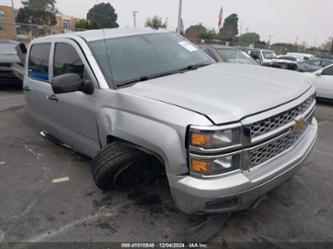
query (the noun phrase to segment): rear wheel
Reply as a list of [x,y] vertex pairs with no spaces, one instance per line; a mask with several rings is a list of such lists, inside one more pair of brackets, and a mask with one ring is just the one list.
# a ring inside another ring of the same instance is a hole
[[93,159],[91,163],[91,167],[94,180],[96,184],[100,189],[105,190],[109,190],[116,187],[117,178],[130,167],[135,165],[139,163],[143,159],[142,155],[145,154],[140,151],[127,145],[125,142],[119,141],[114,141],[108,145],[97,154]]

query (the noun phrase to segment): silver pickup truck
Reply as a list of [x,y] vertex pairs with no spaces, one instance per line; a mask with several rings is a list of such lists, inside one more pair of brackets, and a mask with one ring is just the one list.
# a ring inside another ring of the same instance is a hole
[[317,122],[313,116],[315,107],[315,88],[310,79],[299,73],[248,65],[216,64],[203,51],[180,36],[163,30],[139,29],[107,29],[57,35],[36,39],[31,44],[27,55],[24,82],[24,89],[28,107],[44,134],[48,135],[90,157],[93,176],[97,186],[104,190],[112,187],[117,176],[143,156],[148,154],[159,160],[165,169],[171,193],[177,206],[187,214],[220,213],[247,209],[259,197],[293,176],[311,150],[316,140]]

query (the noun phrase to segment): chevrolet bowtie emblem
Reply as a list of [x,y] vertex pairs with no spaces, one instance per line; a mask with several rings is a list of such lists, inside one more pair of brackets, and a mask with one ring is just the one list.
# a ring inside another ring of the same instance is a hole
[[300,131],[304,125],[305,121],[306,120],[302,117],[295,119],[295,123],[296,122],[293,127],[293,132],[296,133]]

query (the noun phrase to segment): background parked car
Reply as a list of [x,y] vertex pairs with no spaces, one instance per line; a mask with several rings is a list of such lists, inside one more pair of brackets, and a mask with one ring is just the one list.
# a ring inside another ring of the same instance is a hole
[[16,63],[20,63],[21,61],[17,54],[16,47],[18,44],[17,42],[8,40],[0,40],[0,84],[3,85],[7,85],[18,84],[23,83],[12,73],[11,66]]
[[309,60],[315,58],[315,56],[311,54],[307,53],[301,53],[289,52],[285,55],[288,56],[296,57],[299,62],[301,62]]
[[298,71],[303,72],[314,72],[320,70],[320,69],[330,65],[333,64],[333,60],[326,59],[322,59],[317,58],[313,59],[299,63],[298,64]]
[[264,66],[286,69],[295,70],[297,69],[297,62],[291,57],[285,57],[287,58],[282,57],[278,57],[274,51],[272,50],[258,49],[254,49],[250,51],[250,56],[260,64]]
[[317,96],[319,99],[330,100],[328,101],[333,101],[333,64],[329,66],[328,66],[313,73],[308,75],[314,80],[317,90]]
[[285,69],[293,70],[297,70],[298,66],[297,59],[296,57],[281,55],[279,56],[278,56],[272,60],[272,67],[280,68]]
[[273,58],[274,60],[277,56],[273,50],[255,49],[254,49],[250,52],[250,56],[255,60],[261,65],[266,66],[272,66],[273,64]]
[[203,50],[212,58],[217,62],[234,63],[240,64],[244,64],[259,65],[255,60],[250,57],[247,53],[237,48],[219,45],[214,45],[200,44],[199,47]]

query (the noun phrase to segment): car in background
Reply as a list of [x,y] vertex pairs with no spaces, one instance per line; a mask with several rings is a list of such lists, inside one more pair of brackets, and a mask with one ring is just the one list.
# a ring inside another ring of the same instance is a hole
[[315,56],[311,54],[307,53],[299,53],[293,52],[289,52],[285,55],[287,56],[296,57],[299,62],[302,62],[315,58]]
[[254,49],[250,51],[250,56],[255,60],[261,65],[265,66],[278,68],[285,69],[296,70],[297,68],[297,62],[294,61],[289,58],[278,57],[274,51],[273,50],[259,49]]
[[328,66],[310,74],[309,75],[314,82],[315,82],[316,88],[317,89],[316,94],[317,98],[328,101],[333,101],[333,64],[329,66]]
[[313,59],[299,63],[298,64],[298,71],[303,72],[314,72],[319,70],[332,64],[333,64],[333,60],[316,58],[314,59]]
[[266,66],[270,66],[270,68],[273,64],[273,59],[276,59],[277,57],[277,56],[273,50],[259,49],[254,49],[250,52],[250,56],[255,60],[261,65]]
[[218,45],[199,44],[199,47],[217,62],[231,63],[242,64],[259,65],[256,61],[251,58],[247,53],[237,48],[233,47]]
[[272,67],[280,68],[282,69],[297,70],[298,66],[297,58],[291,56],[281,55],[279,56],[278,56],[272,60]]
[[19,43],[9,40],[0,40],[0,84],[3,85],[9,85],[22,83],[13,73],[11,68],[13,64],[17,63],[21,63],[21,61],[18,55],[17,54],[16,48]]

